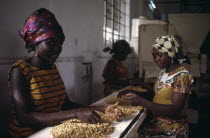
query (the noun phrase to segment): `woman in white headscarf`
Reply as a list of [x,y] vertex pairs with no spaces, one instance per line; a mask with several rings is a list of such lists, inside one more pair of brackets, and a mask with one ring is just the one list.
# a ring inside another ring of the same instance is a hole
[[153,59],[157,65],[161,70],[158,77],[154,87],[154,93],[155,95],[152,101],[147,100],[142,97],[132,93],[123,94],[125,99],[133,105],[140,105],[146,107],[151,113],[150,119],[145,120],[146,122],[140,127],[139,132],[139,137],[153,137],[157,138],[164,137],[180,137],[185,138],[183,137],[188,137],[189,134],[187,122],[187,104],[188,98],[191,93],[191,87],[193,82],[193,78],[190,73],[188,69],[181,65],[182,62],[186,60],[183,55],[182,49],[180,45],[174,36],[161,36],[156,39],[153,45],[152,51]]

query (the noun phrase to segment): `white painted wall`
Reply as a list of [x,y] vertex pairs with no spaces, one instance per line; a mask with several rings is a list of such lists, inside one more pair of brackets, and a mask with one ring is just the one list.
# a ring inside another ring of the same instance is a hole
[[190,70],[194,77],[199,77],[201,72],[200,62],[199,58],[200,48],[205,38],[210,30],[210,14],[169,14],[169,21],[170,23],[175,25],[177,33],[182,36],[183,41],[183,45],[185,52],[187,52],[191,61],[192,66],[186,65]]
[[169,21],[171,24],[175,24],[176,29],[179,35],[180,34],[182,36],[183,40],[183,44],[187,51],[191,51],[191,50],[195,51],[199,51],[201,45],[207,35],[207,34],[210,29],[210,14],[169,14]]
[[[200,47],[202,44],[210,29],[210,25],[209,27],[210,21],[210,14],[169,14],[169,22],[170,24],[174,24],[177,35],[178,34],[182,37],[183,41],[184,52],[187,53],[191,61],[192,65],[186,65],[190,70],[194,77],[199,77],[200,75],[201,70],[200,63],[199,59]],[[141,18],[134,18],[132,23],[131,40],[131,44],[134,48],[135,49],[135,53],[138,53],[139,42],[142,41],[137,37],[138,33],[138,26],[140,19]],[[140,56],[144,57],[149,60],[151,58],[147,56],[142,55]],[[151,24],[148,21],[147,24]],[[143,15],[141,14],[139,13],[139,15]],[[156,20],[152,20],[150,21],[154,21]],[[142,34],[145,35],[145,33]]]
[[1,94],[0,101],[0,111],[1,109],[0,122],[0,132],[3,137],[5,133],[6,133],[8,125],[11,107],[11,100],[9,96],[8,84],[7,79],[8,72],[12,62],[13,62],[21,57],[25,56],[27,52],[26,51],[23,45],[23,41],[22,40],[18,35],[17,31],[23,28],[23,24],[27,16],[34,10],[41,7],[44,7],[49,9],[50,4],[50,0],[44,0],[46,1],[38,0],[37,0],[35,4],[34,1],[30,0],[24,0],[20,1],[10,0],[9,1],[3,0],[4,1],[0,1],[0,16],[1,20],[0,25],[0,42],[1,40],[0,49],[0,90]]
[[[48,9],[54,13],[57,19],[63,28],[66,38],[63,46],[63,50],[57,63],[60,72],[65,84],[67,92],[74,91],[74,93],[70,93],[71,99],[80,103],[88,104],[89,88],[91,84],[88,82],[83,81],[82,76],[83,78],[82,66],[81,62],[85,61],[92,62],[93,66],[97,66],[97,70],[102,70],[104,63],[99,61],[97,57],[99,51],[102,51],[103,47],[103,14],[104,16],[103,10],[104,4],[103,0],[60,0],[38,0],[34,1],[30,0],[23,0],[19,1],[12,0],[8,1],[0,1],[0,15],[1,19],[0,26],[0,39],[1,43],[0,48],[0,66],[1,64],[0,73],[1,78],[0,81],[0,86],[1,96],[0,100],[1,114],[1,122],[0,130],[6,131],[6,126],[8,121],[8,117],[11,105],[11,101],[8,93],[7,78],[8,71],[12,64],[18,59],[28,55],[23,45],[23,40],[19,36],[17,32],[23,28],[23,24],[26,18],[30,15],[32,11],[43,7]],[[101,71],[98,71],[97,77],[94,77],[96,71],[93,72],[93,83],[101,86],[96,92],[93,87],[93,92],[98,93],[95,100],[103,96],[102,86]]]
[[[12,64],[18,59],[28,56],[23,44],[23,40],[18,35],[18,30],[22,29],[25,19],[29,16],[32,11],[42,7],[46,8],[52,11],[63,28],[66,38],[63,46],[63,50],[57,63],[58,68],[65,83],[66,89],[72,100],[82,103],[88,103],[87,98],[89,96],[90,88],[92,88],[92,95],[93,101],[100,99],[103,95],[103,86],[102,84],[103,80],[101,76],[105,64],[110,57],[110,55],[101,51],[104,47],[103,42],[103,10],[104,4],[103,0],[35,0],[37,1],[29,0],[1,0],[0,3],[0,43],[0,89],[1,94],[0,101],[0,108],[1,112],[0,119],[0,132],[6,132],[8,120],[10,114],[11,100],[9,97],[7,81],[7,77],[8,71]],[[210,23],[209,14],[201,15],[196,14],[190,15],[187,14],[179,15],[174,14],[169,16],[170,23],[174,23],[179,34],[183,37],[185,45],[191,49],[191,45],[194,48],[198,48],[208,32]],[[150,17],[150,13],[147,6],[146,8],[142,0],[131,0],[130,14],[131,18],[136,18],[140,16],[145,16]],[[92,62],[93,70],[92,85],[83,79],[82,61]],[[136,68],[135,56],[131,55],[125,63],[129,71],[129,77],[131,77]]]

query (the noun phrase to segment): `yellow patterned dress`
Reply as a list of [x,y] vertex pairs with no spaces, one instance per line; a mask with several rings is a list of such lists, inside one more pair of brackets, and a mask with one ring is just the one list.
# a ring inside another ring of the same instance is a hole
[[[65,89],[64,84],[55,65],[53,63],[52,68],[53,69],[45,70],[40,70],[40,69],[33,66],[32,66],[26,62],[21,60],[19,60],[19,61],[12,65],[12,67],[9,73],[10,77],[10,73],[13,68],[18,67],[26,78],[29,84],[29,89],[31,105],[32,109],[30,109],[34,112],[47,113],[56,112],[60,111],[62,106],[64,102],[67,97]],[[14,104],[12,107],[12,121],[9,126],[9,132],[11,137],[26,137],[33,134],[34,133],[39,130],[39,129],[22,126],[18,120],[16,118],[16,114],[14,108]],[[9,87],[10,85],[10,79],[9,81]]]
[[[153,101],[154,103],[163,104],[172,104],[172,96],[174,92],[184,93],[191,94],[191,87],[193,82],[193,78],[185,67],[182,66],[176,70],[172,72],[168,73],[165,72],[165,69],[161,70],[157,79],[157,81],[154,88],[155,94]],[[187,100],[184,108],[180,114],[178,119],[177,120],[170,118],[154,114],[153,113],[152,119],[145,123],[143,127],[140,128],[140,137],[144,137],[163,138],[161,137],[174,138],[179,137],[183,138],[188,137],[189,132],[188,128],[187,119]]]

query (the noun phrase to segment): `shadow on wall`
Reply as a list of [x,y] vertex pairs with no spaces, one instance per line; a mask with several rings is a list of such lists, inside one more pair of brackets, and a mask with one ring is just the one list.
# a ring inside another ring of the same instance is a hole
[[0,130],[1,136],[6,137],[8,134],[8,126],[11,115],[11,99],[9,95],[9,91],[7,79],[8,70],[6,69],[11,65],[9,65],[6,67],[2,65],[1,64],[0,77],[1,75],[0,84],[0,90],[1,94],[0,103],[0,108],[1,112],[0,117]]
[[[0,72],[0,90],[1,94],[0,99],[0,112],[1,110],[0,119],[0,131],[1,137],[8,137],[8,126],[10,121],[11,115],[11,108],[12,102],[11,98],[9,94],[8,77],[8,73],[13,63],[22,58],[26,55],[26,51],[23,45],[25,43],[20,39],[22,38],[19,39],[18,33],[15,32],[15,34],[8,34],[8,31],[7,33],[7,37],[9,38],[4,39],[5,42],[1,42],[5,45],[1,46],[5,48],[1,51],[0,52],[1,56],[0,57],[0,67],[1,65]],[[10,38],[10,41],[6,39]]]

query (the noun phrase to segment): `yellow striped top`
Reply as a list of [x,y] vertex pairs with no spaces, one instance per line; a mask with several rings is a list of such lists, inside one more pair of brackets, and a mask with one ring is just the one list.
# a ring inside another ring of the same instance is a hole
[[[35,112],[47,113],[56,112],[60,111],[62,106],[64,102],[67,97],[64,84],[58,71],[55,64],[52,64],[52,69],[46,70],[42,70],[38,68],[33,66],[26,62],[22,60],[20,60],[13,64],[11,69],[9,73],[9,79],[12,68],[18,67],[26,78],[28,82],[29,86],[29,89],[31,104],[32,111]],[[9,132],[12,137],[26,137],[33,134],[34,133],[39,130],[32,128],[28,128],[21,126],[21,125],[16,118],[15,109],[14,111],[14,106],[13,104],[12,113],[12,121],[10,124],[9,128]],[[10,79],[9,81],[9,87],[10,85]]]

